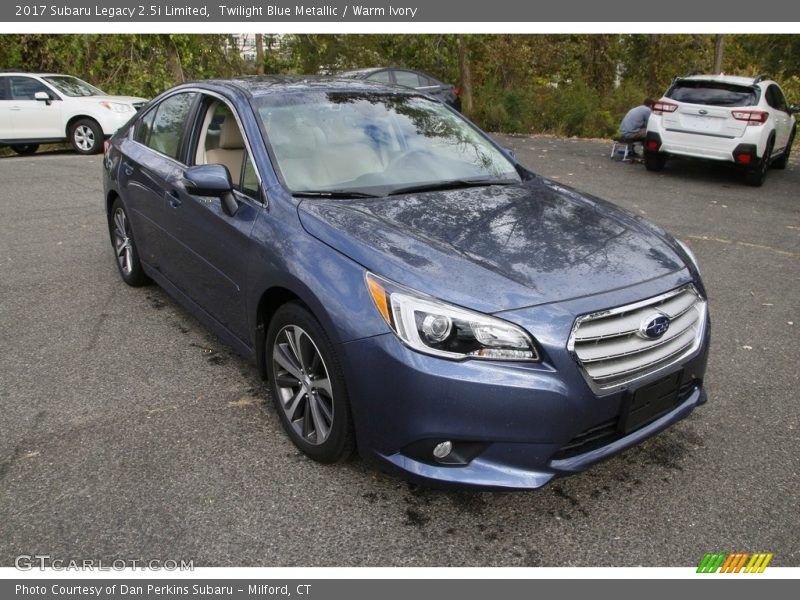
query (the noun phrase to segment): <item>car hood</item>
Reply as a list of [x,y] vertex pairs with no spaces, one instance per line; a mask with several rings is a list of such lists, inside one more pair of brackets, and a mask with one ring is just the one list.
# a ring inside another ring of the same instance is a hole
[[353,200],[314,199],[302,201],[298,208],[302,226],[312,235],[346,255],[373,272],[430,295],[483,312],[493,312],[558,301],[614,290],[661,277],[686,267],[672,238],[654,225],[611,204],[538,177],[523,184],[462,189]]
[[75,98],[75,99],[86,102],[95,103],[105,101],[129,104],[147,103],[147,99],[139,97],[115,95],[103,95],[101,96],[84,96]]

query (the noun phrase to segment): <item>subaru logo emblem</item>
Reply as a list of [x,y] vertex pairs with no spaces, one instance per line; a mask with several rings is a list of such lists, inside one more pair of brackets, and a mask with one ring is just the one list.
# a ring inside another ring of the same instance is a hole
[[700,115],[705,115],[709,112],[708,111],[704,109],[701,109],[698,111]]
[[656,314],[651,314],[643,319],[637,333],[641,338],[653,340],[662,337],[667,331],[670,324],[670,320],[668,316],[662,313],[654,313]]

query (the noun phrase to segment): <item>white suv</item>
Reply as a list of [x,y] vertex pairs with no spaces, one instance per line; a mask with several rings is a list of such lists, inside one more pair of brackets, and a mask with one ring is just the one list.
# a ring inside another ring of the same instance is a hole
[[787,164],[796,130],[794,113],[800,112],[800,107],[788,104],[781,89],[774,81],[762,76],[750,78],[721,75],[694,75],[675,79],[665,94],[653,107],[644,144],[644,161],[648,170],[661,171],[668,156],[698,158],[732,162],[743,167],[745,171],[745,181],[750,185],[761,186],[771,165],[782,170]]
[[41,143],[69,142],[78,153],[93,154],[101,151],[104,139],[109,137],[147,102],[144,98],[124,96],[112,96],[77,78],[66,75],[0,71],[0,145],[9,145],[19,154],[33,154]]

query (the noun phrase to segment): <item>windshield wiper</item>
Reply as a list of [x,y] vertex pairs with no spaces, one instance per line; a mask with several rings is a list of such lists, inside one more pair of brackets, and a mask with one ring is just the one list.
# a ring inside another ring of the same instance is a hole
[[350,190],[304,190],[292,192],[293,197],[316,197],[338,199],[365,198],[376,198],[381,197],[380,195]]
[[393,189],[386,195],[397,195],[409,193],[446,190],[473,187],[482,187],[496,185],[508,185],[520,183],[515,179],[505,179],[482,178],[478,179],[458,179],[427,183],[401,187]]

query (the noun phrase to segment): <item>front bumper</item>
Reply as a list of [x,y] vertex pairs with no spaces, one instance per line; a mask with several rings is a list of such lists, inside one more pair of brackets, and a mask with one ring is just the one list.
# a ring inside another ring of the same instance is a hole
[[[675,400],[668,408],[635,430],[623,431],[624,417],[634,391],[664,377],[663,373],[636,383],[636,387],[598,397],[592,392],[565,347],[541,343],[545,360],[536,364],[471,361],[455,362],[417,353],[406,347],[391,333],[341,345],[360,453],[365,459],[406,478],[437,487],[467,487],[491,489],[529,489],[541,487],[555,477],[579,472],[648,438],[687,416],[696,406],[706,401],[702,383],[707,359],[708,326],[703,343],[695,354],[668,371],[678,382]],[[443,464],[430,454],[420,453],[420,447],[430,449],[442,441],[452,441],[456,449],[465,447],[469,456],[460,464]],[[585,434],[605,425],[605,434],[591,440]],[[571,319],[566,317],[556,330],[571,326]]]

